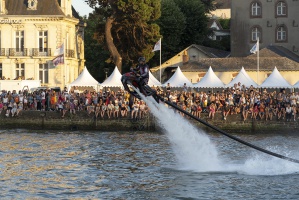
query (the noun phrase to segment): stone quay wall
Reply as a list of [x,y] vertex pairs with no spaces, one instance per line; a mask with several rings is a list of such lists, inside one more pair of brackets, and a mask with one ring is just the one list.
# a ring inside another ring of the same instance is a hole
[[[61,117],[61,113],[54,111],[22,111],[18,117],[6,117],[4,111],[0,114],[0,125],[1,129],[19,129],[42,130],[64,130],[83,131],[87,130],[96,131],[153,131],[162,132],[155,118],[150,113],[142,119],[136,120],[132,120],[128,117],[115,119],[115,118],[108,119],[96,118],[92,115],[89,116],[86,111],[77,112],[76,115],[66,114],[64,118]],[[284,133],[299,133],[299,122],[290,122],[273,120],[269,121],[261,120],[253,120],[249,118],[248,120],[244,122],[240,114],[236,115],[229,115],[227,120],[223,120],[220,114],[216,114],[214,120],[208,119],[207,113],[202,113],[201,119],[229,133],[241,133],[266,132],[271,133],[275,132]],[[189,119],[192,124],[204,130],[211,129],[203,124],[192,119]]]

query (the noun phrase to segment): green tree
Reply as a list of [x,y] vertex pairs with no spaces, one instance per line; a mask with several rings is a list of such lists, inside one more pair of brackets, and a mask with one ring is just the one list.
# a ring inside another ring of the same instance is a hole
[[211,11],[215,10],[218,6],[220,6],[219,4],[214,1],[216,0],[201,0],[201,1],[205,8],[205,12],[208,13]]
[[157,22],[157,23],[160,27],[160,32],[162,36],[163,34],[162,43],[163,55],[163,59],[166,60],[173,56],[174,52],[177,52],[181,50],[180,44],[182,35],[185,28],[186,19],[184,15],[181,11],[179,7],[174,1],[175,0],[162,0],[161,3],[161,16]]
[[84,38],[84,44],[85,42],[84,49],[85,49],[84,53],[86,62],[86,66],[95,79],[96,79],[100,82],[103,82],[105,78],[105,73],[103,69],[108,68],[110,73],[114,69],[114,65],[111,63],[107,63],[106,61],[110,56],[110,52],[105,49],[103,45],[98,43],[96,39],[94,39],[94,34],[97,30],[97,26],[102,17],[97,14],[93,13],[91,13],[87,19],[85,15],[83,19],[83,20],[86,24],[87,25],[85,29]]
[[205,10],[205,8],[201,1],[195,0],[175,0],[176,4],[180,7],[181,11],[183,12],[186,19],[185,28],[183,31],[181,39],[180,47],[183,48],[190,46],[192,44],[202,44],[203,40],[206,38],[207,32],[207,25],[208,19]]
[[111,59],[109,61],[113,63],[122,71],[123,59],[125,64],[130,65],[136,62],[137,57],[142,55],[149,59],[155,54],[151,52],[154,43],[160,39],[159,26],[153,22],[160,17],[160,0],[120,0],[116,1],[112,0],[86,0],[91,7],[96,7],[95,12],[103,17],[99,22],[95,37],[99,43],[105,46],[109,51],[111,55]]

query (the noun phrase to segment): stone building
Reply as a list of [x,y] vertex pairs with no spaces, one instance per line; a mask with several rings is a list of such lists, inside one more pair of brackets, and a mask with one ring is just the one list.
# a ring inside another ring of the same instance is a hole
[[[25,79],[40,80],[42,86],[56,86],[63,87],[77,78],[78,74],[84,67],[84,30],[85,24],[79,20],[79,16],[72,6],[72,0],[0,0],[0,77],[3,79]],[[64,60],[64,64],[53,66],[53,60],[55,57],[55,50],[63,46]]]
[[251,47],[257,42],[258,37],[260,41],[260,49],[271,45],[282,46],[299,56],[299,17],[298,13],[299,7],[299,1],[295,0],[233,0],[231,3],[231,56],[236,57],[249,56]]

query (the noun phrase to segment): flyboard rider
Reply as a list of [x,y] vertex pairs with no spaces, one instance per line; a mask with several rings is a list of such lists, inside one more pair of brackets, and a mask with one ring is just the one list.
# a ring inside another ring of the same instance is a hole
[[139,85],[140,92],[146,95],[145,91],[143,90],[143,86],[148,84],[149,76],[149,67],[147,63],[146,65],[146,61],[145,57],[139,57],[138,60],[138,64],[135,69],[130,69],[132,70],[139,74],[141,76],[137,76],[137,79],[136,79]]

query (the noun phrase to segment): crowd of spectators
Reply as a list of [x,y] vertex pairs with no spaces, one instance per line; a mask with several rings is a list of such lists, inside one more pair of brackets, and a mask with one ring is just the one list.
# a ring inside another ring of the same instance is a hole
[[[226,120],[229,115],[241,115],[243,121],[250,119],[257,120],[275,120],[296,121],[297,117],[296,115],[299,111],[299,96],[298,92],[288,92],[284,89],[269,91],[265,89],[254,88],[253,86],[247,87],[238,82],[234,87],[217,90],[215,92],[189,88],[185,87],[179,88],[173,88],[169,85],[165,88],[155,88],[160,96],[173,103],[190,113],[200,118],[202,113],[207,113],[207,118],[214,119],[215,115],[221,115],[223,120]],[[67,115],[76,115],[76,113],[81,111],[86,112],[89,116],[93,116],[104,119],[119,118],[141,119],[147,115],[149,110],[148,106],[143,101],[133,97],[126,91],[119,89],[114,91],[107,88],[99,91],[91,90],[87,90],[80,92],[76,89],[68,92],[66,88],[61,91],[57,91],[50,89],[43,89],[32,92],[26,90],[17,92],[15,91],[2,91],[0,97],[0,113],[5,112],[6,117],[13,117],[18,116],[20,112],[28,110],[45,111],[53,111],[60,112],[63,119]]]

